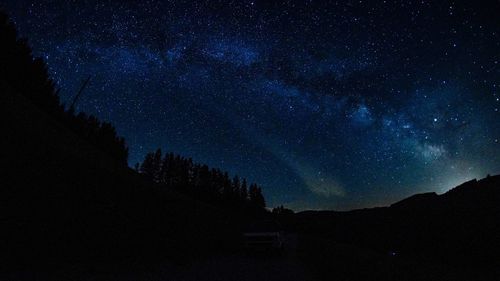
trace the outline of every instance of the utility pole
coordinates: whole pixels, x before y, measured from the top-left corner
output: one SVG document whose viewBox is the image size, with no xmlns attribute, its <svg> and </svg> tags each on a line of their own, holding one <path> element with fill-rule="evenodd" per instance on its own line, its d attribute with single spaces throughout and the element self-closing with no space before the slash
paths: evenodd
<svg viewBox="0 0 500 281">
<path fill-rule="evenodd" d="M 73 100 L 70 106 L 70 110 L 73 111 L 74 111 L 75 104 L 76 104 L 79 98 L 90 81 L 91 77 L 91 75 L 88 76 L 88 77 L 83 83 Z"/>
</svg>

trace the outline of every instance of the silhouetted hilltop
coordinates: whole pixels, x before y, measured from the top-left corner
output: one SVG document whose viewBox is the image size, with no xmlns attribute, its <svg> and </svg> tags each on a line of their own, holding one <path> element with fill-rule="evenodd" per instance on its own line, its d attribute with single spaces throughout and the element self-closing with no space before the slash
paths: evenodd
<svg viewBox="0 0 500 281">
<path fill-rule="evenodd" d="M 428 204 L 435 204 L 436 199 L 437 201 L 438 195 L 434 192 L 430 192 L 428 193 L 416 194 L 391 205 L 391 207 L 396 208 L 414 208 L 423 207 Z"/>
<path fill-rule="evenodd" d="M 345 243 L 373 250 L 383 254 L 387 253 L 427 263 L 438 264 L 455 267 L 465 267 L 475 271 L 482 267 L 491 270 L 500 266 L 499 254 L 500 250 L 500 176 L 496 175 L 479 180 L 472 180 L 458 186 L 443 194 L 427 193 L 415 195 L 393 204 L 389 207 L 355 210 L 346 212 L 324 211 L 307 211 L 296 214 L 295 219 L 288 225 L 297 229 L 301 233 L 318 236 L 336 243 Z"/>
<path fill-rule="evenodd" d="M 308 210 L 297 213 L 299 216 L 310 217 L 316 219 L 323 219 L 347 215 L 354 215 L 372 213 L 378 213 L 398 209 L 398 211 L 409 209 L 413 211 L 416 209 L 426 210 L 435 209 L 447 209 L 450 207 L 458 207 L 463 208 L 467 207 L 474 208 L 495 208 L 500 202 L 500 175 L 494 175 L 479 180 L 475 179 L 465 182 L 455 187 L 440 195 L 434 192 L 416 194 L 392 204 L 388 207 L 383 207 L 360 209 L 349 211 L 333 211 L 329 210 L 313 211 Z"/>
<path fill-rule="evenodd" d="M 444 200 L 453 201 L 464 204 L 470 204 L 474 205 L 476 203 L 479 207 L 479 203 L 484 207 L 491 207 L 494 205 L 498 205 L 500 198 L 500 174 L 495 176 L 489 176 L 480 180 L 473 179 L 458 186 L 441 195 Z"/>
<path fill-rule="evenodd" d="M 489 176 L 480 180 L 474 179 L 463 183 L 451 189 L 443 194 L 439 195 L 433 192 L 414 195 L 400 201 L 391 205 L 390 208 L 407 209 L 411 209 L 415 210 L 417 208 L 428 211 L 432 209 L 443 211 L 452 208 L 457 208 L 461 209 L 470 208 L 472 212 L 480 210 L 478 209 L 494 208 L 500 201 L 500 175 L 495 176 Z"/>
</svg>

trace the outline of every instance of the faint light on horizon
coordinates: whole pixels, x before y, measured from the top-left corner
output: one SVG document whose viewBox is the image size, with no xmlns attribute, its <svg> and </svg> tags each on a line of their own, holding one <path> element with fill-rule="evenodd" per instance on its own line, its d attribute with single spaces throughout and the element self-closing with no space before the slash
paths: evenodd
<svg viewBox="0 0 500 281">
<path fill-rule="evenodd" d="M 468 181 L 475 179 L 479 180 L 480 179 L 486 177 L 486 174 L 482 173 L 479 169 L 469 167 L 466 169 L 461 169 L 462 171 L 457 174 L 453 175 L 449 175 L 448 178 L 447 178 L 442 181 L 441 182 L 441 186 L 435 191 L 439 193 L 444 193 Z M 454 170 L 457 167 L 453 167 Z"/>
</svg>

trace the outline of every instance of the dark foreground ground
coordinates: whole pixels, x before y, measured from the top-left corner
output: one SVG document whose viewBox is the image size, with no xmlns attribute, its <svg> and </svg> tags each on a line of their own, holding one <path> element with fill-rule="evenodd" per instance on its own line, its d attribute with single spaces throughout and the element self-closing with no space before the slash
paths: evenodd
<svg viewBox="0 0 500 281">
<path fill-rule="evenodd" d="M 0 280 L 18 280 L 22 281 L 41 280 L 50 280 L 107 281 L 118 280 L 123 281 L 172 280 L 176 281 L 209 280 L 238 280 L 242 281 L 251 280 L 265 281 L 270 280 L 418 280 L 496 280 L 500 273 L 499 269 L 485 268 L 481 270 L 464 266 L 460 268 L 446 266 L 434 263 L 410 260 L 400 257 L 395 253 L 382 254 L 344 244 L 338 244 L 315 237 L 298 236 L 297 234 L 286 234 L 286 248 L 283 253 L 267 252 L 247 252 L 242 249 L 229 253 L 172 262 L 168 261 L 147 264 L 130 261 L 111 265 L 97 262 L 93 264 L 77 263 L 73 264 L 53 265 L 29 271 L 16 271 L 0 274 Z"/>
<path fill-rule="evenodd" d="M 84 264 L 70 264 L 55 266 L 51 266 L 51 271 L 46 268 L 29 271 L 16 271 L 0 275 L 0 280 L 18 280 L 22 281 L 35 280 L 93 280 L 97 281 L 112 280 L 187 280 L 242 280 L 315 280 L 297 254 L 297 235 L 290 234 L 285 237 L 287 247 L 283 253 L 269 252 L 248 252 L 241 249 L 230 253 L 175 262 L 169 261 L 139 265 L 133 262 L 112 265 L 96 263 L 92 265 Z"/>
</svg>

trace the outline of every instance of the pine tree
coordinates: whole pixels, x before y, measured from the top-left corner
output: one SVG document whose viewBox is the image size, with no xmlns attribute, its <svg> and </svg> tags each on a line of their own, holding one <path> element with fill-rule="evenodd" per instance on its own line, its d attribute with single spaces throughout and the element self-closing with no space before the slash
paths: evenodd
<svg viewBox="0 0 500 281">
<path fill-rule="evenodd" d="M 164 184 L 168 186 L 172 186 L 172 174 L 174 163 L 174 157 L 173 153 L 167 153 L 169 154 L 165 154 L 165 155 L 162 162 L 160 172 L 160 183 Z"/>
<path fill-rule="evenodd" d="M 248 191 L 247 182 L 245 178 L 244 178 L 241 185 L 240 192 L 240 199 L 245 202 L 246 201 L 248 200 Z"/>
<path fill-rule="evenodd" d="M 260 187 L 257 187 L 256 201 L 256 205 L 259 207 L 264 208 L 266 207 L 265 199 L 262 193 L 262 191 Z"/>
<path fill-rule="evenodd" d="M 148 153 L 145 157 L 145 158 L 140 167 L 140 173 L 144 175 L 147 178 L 151 180 L 154 180 L 154 154 L 152 153 Z"/>
<path fill-rule="evenodd" d="M 240 190 L 240 179 L 237 175 L 233 177 L 232 183 L 232 187 L 230 193 L 231 191 L 230 197 L 231 195 L 231 201 L 235 201 L 239 198 Z"/>
<path fill-rule="evenodd" d="M 250 185 L 249 194 L 250 203 L 255 207 L 259 207 L 264 208 L 265 206 L 265 200 L 262 194 L 262 192 L 260 188 L 255 184 L 251 184 L 253 185 Z"/>
<path fill-rule="evenodd" d="M 231 181 L 227 172 L 224 172 L 224 173 L 221 179 L 222 191 L 222 195 L 223 201 L 227 204 L 231 201 L 232 185 Z"/>
<path fill-rule="evenodd" d="M 247 207 L 258 209 L 265 208 L 265 201 L 260 188 L 255 184 L 251 184 L 249 188 L 246 179 L 235 176 L 231 179 L 228 173 L 217 169 L 211 169 L 206 165 L 194 164 L 191 158 L 186 158 L 170 153 L 165 154 L 162 159 L 162 151 L 159 149 L 152 153 L 148 153 L 139 168 L 140 173 L 154 181 L 177 190 L 204 201 L 220 205 L 237 210 L 248 210 Z"/>
<path fill-rule="evenodd" d="M 157 150 L 154 154 L 152 160 L 152 175 L 151 175 L 153 180 L 158 183 L 160 182 L 161 171 L 162 157 L 162 153 L 161 149 L 157 149 Z"/>
</svg>

